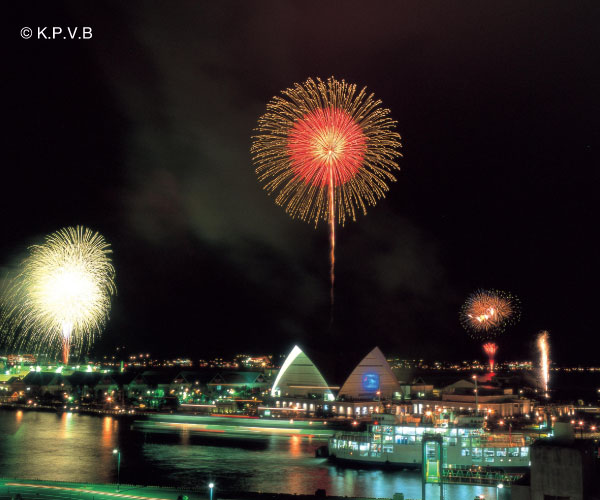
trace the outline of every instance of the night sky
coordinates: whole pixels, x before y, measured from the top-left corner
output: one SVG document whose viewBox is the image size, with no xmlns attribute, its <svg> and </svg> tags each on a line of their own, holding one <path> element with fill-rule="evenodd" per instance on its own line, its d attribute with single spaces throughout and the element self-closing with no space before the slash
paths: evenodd
<svg viewBox="0 0 600 500">
<path fill-rule="evenodd" d="M 480 345 L 468 337 L 458 321 L 459 306 L 477 288 L 495 288 L 515 293 L 522 302 L 522 320 L 499 338 L 498 359 L 531 359 L 537 331 L 550 330 L 553 359 L 560 364 L 597 362 L 599 352 L 597 270 L 600 47 L 600 8 L 596 2 L 475 2 L 280 2 L 76 2 L 12 3 L 4 32 L 5 142 L 1 204 L 3 231 L 0 259 L 4 275 L 20 261 L 28 246 L 61 227 L 82 224 L 101 232 L 113 246 L 118 289 L 108 326 L 94 354 L 110 353 L 117 344 L 159 356 L 286 352 L 296 343 L 331 361 L 360 357 L 377 344 L 386 354 L 431 359 L 483 359 Z M 337 232 L 336 301 L 333 325 L 329 323 L 328 228 L 290 219 L 257 182 L 249 152 L 253 130 L 270 97 L 299 81 L 332 76 L 366 86 L 391 110 L 403 142 L 401 170 L 386 199 Z M 92 40 L 39 40 L 35 29 L 41 26 L 91 26 Z M 34 37 L 25 41 L 19 34 L 24 25 L 34 28 Z"/>
</svg>

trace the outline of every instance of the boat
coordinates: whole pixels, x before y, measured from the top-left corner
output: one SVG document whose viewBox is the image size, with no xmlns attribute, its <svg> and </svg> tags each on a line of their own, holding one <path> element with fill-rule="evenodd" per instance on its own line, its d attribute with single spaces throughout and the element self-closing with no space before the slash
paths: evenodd
<svg viewBox="0 0 600 500">
<path fill-rule="evenodd" d="M 323 420 L 279 419 L 252 417 L 241 415 L 218 415 L 206 416 L 183 414 L 175 414 L 164 414 L 148 415 L 142 420 L 135 421 L 133 428 L 146 432 L 164 433 L 185 431 L 198 435 L 209 435 L 213 437 L 268 439 L 272 436 L 280 436 L 284 437 L 295 436 L 305 437 L 326 442 L 340 427 L 339 423 Z"/>
<path fill-rule="evenodd" d="M 329 456 L 335 461 L 365 465 L 421 469 L 424 455 L 428 463 L 432 461 L 441 463 L 444 469 L 466 470 L 483 469 L 499 469 L 507 472 L 528 470 L 530 463 L 530 453 L 531 437 L 521 433 L 506 432 L 494 433 L 487 431 L 484 427 L 484 417 L 468 416 L 429 423 L 417 420 L 402 419 L 394 415 L 380 414 L 368 425 L 366 432 L 337 432 L 329 439 Z"/>
</svg>

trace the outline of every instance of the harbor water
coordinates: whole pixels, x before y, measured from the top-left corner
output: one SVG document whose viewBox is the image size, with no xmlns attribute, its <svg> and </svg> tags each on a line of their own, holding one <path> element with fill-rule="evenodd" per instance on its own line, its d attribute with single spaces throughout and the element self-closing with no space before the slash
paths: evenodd
<svg viewBox="0 0 600 500">
<path fill-rule="evenodd" d="M 327 495 L 379 498 L 391 498 L 394 493 L 400 492 L 410 499 L 421 499 L 420 471 L 364 469 L 337 465 L 324 458 L 315 458 L 315 450 L 325 442 L 308 436 L 261 435 L 254 439 L 224 439 L 220 436 L 201 435 L 183 426 L 175 426 L 168 432 L 155 433 L 141 430 L 130 420 L 70 413 L 0 410 L 0 477 L 12 478 L 56 480 L 92 483 L 117 482 L 117 461 L 113 449 L 121 450 L 120 483 L 180 487 L 205 490 L 209 482 L 214 482 L 216 496 L 218 491 L 238 492 L 247 491 L 301 494 L 314 494 L 317 489 L 325 490 Z M 496 488 L 481 486 L 445 485 L 446 498 L 471 500 L 479 494 L 489 500 L 496 500 Z M 438 495 L 437 486 L 428 486 L 432 499 Z"/>
</svg>

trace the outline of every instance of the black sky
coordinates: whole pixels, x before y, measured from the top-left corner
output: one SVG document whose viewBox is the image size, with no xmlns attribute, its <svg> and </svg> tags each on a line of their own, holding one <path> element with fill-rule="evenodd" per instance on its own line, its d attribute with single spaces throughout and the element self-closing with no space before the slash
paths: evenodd
<svg viewBox="0 0 600 500">
<path fill-rule="evenodd" d="M 511 291 L 522 299 L 522 320 L 500 337 L 499 359 L 531 358 L 534 335 L 543 328 L 551 332 L 554 358 L 558 363 L 594 362 L 600 349 L 597 327 L 597 231 L 600 8 L 595 2 L 278 2 L 194 2 L 23 2 L 11 6 L 5 30 L 5 162 L 3 168 L 1 265 L 10 270 L 30 245 L 62 226 L 84 224 L 103 233 L 113 246 L 118 288 L 108 328 L 96 348 L 100 354 L 119 344 L 161 355 L 288 351 L 294 343 L 337 358 L 364 354 L 375 345 L 400 356 L 457 359 L 481 357 L 479 344 L 469 339 L 458 322 L 458 310 L 468 294 L 481 286 Z M 255 177 L 249 154 L 253 126 L 272 96 L 297 81 L 332 75 L 367 87 L 391 109 L 403 139 L 402 169 L 387 198 L 365 216 L 338 231 L 335 322 L 329 327 L 327 229 L 290 219 L 262 190 Z M 19 34 L 23 26 L 91 26 L 92 40 L 23 40 Z"/>
</svg>

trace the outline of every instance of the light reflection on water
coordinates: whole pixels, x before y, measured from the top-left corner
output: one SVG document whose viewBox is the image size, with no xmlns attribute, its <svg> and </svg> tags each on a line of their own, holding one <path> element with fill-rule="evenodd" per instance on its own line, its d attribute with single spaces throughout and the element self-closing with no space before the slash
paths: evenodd
<svg viewBox="0 0 600 500">
<path fill-rule="evenodd" d="M 65 413 L 19 412 L 0 411 L 0 477 L 34 478 L 95 483 L 114 482 L 116 478 L 116 462 L 112 450 L 117 447 L 122 451 L 121 478 L 123 483 L 170 485 L 205 489 L 208 481 L 214 481 L 218 489 L 234 491 L 253 491 L 314 494 L 317 489 L 324 489 L 328 495 L 391 498 L 394 492 L 403 492 L 407 498 L 421 498 L 420 472 L 416 471 L 394 471 L 366 470 L 336 466 L 325 459 L 315 458 L 314 452 L 322 442 L 298 436 L 273 436 L 257 446 L 247 443 L 242 447 L 230 446 L 221 441 L 203 441 L 189 429 L 178 429 L 172 434 L 148 434 L 130 429 L 130 423 L 106 416 L 98 417 Z M 495 488 L 451 485 L 446 487 L 446 498 L 472 500 L 477 494 L 484 494 L 487 500 L 495 500 Z M 438 490 L 431 486 L 427 493 L 433 498 Z"/>
</svg>

